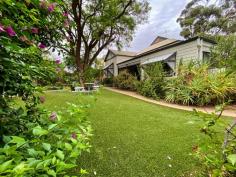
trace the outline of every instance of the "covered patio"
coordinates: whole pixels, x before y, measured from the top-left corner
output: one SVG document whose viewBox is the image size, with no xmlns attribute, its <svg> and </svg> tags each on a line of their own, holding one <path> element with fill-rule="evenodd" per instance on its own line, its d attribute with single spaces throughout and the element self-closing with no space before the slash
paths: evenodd
<svg viewBox="0 0 236 177">
<path fill-rule="evenodd" d="M 127 70 L 130 73 L 138 78 L 138 80 L 141 80 L 143 77 L 143 68 L 144 68 L 148 65 L 159 62 L 161 62 L 163 66 L 164 71 L 166 75 L 166 77 L 172 77 L 176 75 L 176 52 L 172 52 L 174 53 L 169 53 L 164 55 L 151 57 L 145 59 L 141 57 L 137 58 L 134 58 L 130 60 L 123 62 L 119 64 L 118 65 L 119 72 L 123 70 Z"/>
</svg>

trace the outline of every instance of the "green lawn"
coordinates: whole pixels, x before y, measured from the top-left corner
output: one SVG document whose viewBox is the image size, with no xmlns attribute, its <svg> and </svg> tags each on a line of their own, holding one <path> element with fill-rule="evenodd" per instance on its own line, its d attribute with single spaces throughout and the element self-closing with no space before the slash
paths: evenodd
<svg viewBox="0 0 236 177">
<path fill-rule="evenodd" d="M 86 169 L 91 173 L 87 176 L 112 177 L 161 177 L 190 176 L 191 172 L 195 176 L 196 171 L 200 171 L 200 166 L 194 158 L 190 155 L 193 146 L 201 135 L 199 131 L 199 125 L 193 120 L 197 119 L 189 112 L 164 107 L 148 103 L 126 96 L 106 90 L 102 90 L 96 97 L 96 102 L 92 96 L 76 96 L 79 94 L 67 92 L 50 92 L 46 93 L 46 101 L 45 106 L 52 110 L 59 110 L 66 106 L 66 102 L 80 103 L 91 102 L 91 108 L 89 108 L 89 119 L 94 130 L 94 135 L 91 142 L 92 146 L 91 153 L 83 154 L 80 163 L 80 167 Z"/>
</svg>

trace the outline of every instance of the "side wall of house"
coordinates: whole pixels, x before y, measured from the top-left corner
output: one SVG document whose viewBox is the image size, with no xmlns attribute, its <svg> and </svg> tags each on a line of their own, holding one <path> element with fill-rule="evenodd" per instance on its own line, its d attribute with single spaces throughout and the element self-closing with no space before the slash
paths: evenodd
<svg viewBox="0 0 236 177">
<path fill-rule="evenodd" d="M 182 61 L 183 64 L 186 64 L 190 62 L 191 61 L 202 61 L 203 57 L 203 52 L 210 52 L 210 48 L 214 45 L 199 38 L 193 41 L 180 45 L 176 46 L 160 51 L 142 57 L 141 59 L 141 63 L 149 59 L 153 58 L 158 57 L 176 52 L 176 68 L 177 68 L 180 61 Z"/>
<path fill-rule="evenodd" d="M 149 59 L 153 58 L 158 57 L 176 52 L 176 61 L 178 64 L 181 59 L 184 63 L 189 61 L 192 60 L 197 60 L 198 58 L 198 45 L 197 40 L 193 41 L 188 43 L 173 47 L 154 53 L 144 56 L 141 58 L 141 62 L 143 62 Z"/>
</svg>

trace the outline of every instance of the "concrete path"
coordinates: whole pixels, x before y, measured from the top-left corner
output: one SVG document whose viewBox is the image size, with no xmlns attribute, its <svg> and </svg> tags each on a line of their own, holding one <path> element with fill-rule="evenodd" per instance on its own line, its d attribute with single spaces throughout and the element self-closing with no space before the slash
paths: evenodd
<svg viewBox="0 0 236 177">
<path fill-rule="evenodd" d="M 210 106 L 203 107 L 193 106 L 188 106 L 175 104 L 169 103 L 166 102 L 161 100 L 159 101 L 148 98 L 141 95 L 135 92 L 131 91 L 122 90 L 114 88 L 109 87 L 105 87 L 105 89 L 115 92 L 119 93 L 136 98 L 144 101 L 147 102 L 156 104 L 169 107 L 172 108 L 184 110 L 189 111 L 193 111 L 193 109 L 197 109 L 195 110 L 199 111 L 210 114 L 211 113 L 215 112 L 215 111 L 214 107 Z M 223 116 L 235 117 L 236 119 L 236 105 L 231 105 L 233 106 L 227 106 L 223 113 Z"/>
</svg>

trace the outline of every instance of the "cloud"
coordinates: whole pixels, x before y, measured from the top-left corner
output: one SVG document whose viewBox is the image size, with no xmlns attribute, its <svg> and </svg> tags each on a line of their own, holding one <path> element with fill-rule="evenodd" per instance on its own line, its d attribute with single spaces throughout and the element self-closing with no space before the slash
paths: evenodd
<svg viewBox="0 0 236 177">
<path fill-rule="evenodd" d="M 149 22 L 146 24 L 138 26 L 134 38 L 129 47 L 125 48 L 128 50 L 134 51 L 138 51 L 150 45 L 151 43 L 158 35 L 170 38 L 182 39 L 181 38 L 179 34 L 180 32 L 180 27 L 176 20 L 179 16 L 181 12 L 182 11 L 189 0 L 150 0 L 150 5 L 152 9 L 150 13 Z"/>
</svg>

